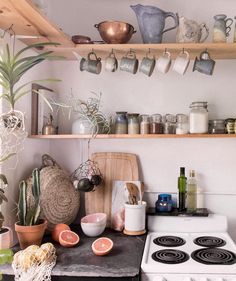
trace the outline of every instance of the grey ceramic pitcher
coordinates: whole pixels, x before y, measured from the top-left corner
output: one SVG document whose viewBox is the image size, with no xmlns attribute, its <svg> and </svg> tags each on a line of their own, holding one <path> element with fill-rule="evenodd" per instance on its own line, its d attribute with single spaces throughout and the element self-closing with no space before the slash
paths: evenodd
<svg viewBox="0 0 236 281">
<path fill-rule="evenodd" d="M 161 43 L 162 41 L 162 34 L 177 27 L 179 22 L 178 21 L 178 15 L 171 12 L 166 12 L 162 10 L 157 7 L 151 6 L 144 6 L 140 4 L 136 4 L 138 5 L 132 5 L 130 6 L 134 11 L 136 15 L 138 21 L 139 27 L 142 37 L 144 43 Z M 172 17 L 174 20 L 174 26 L 170 28 L 168 28 L 164 30 L 165 26 L 165 21 L 167 17 Z"/>
</svg>

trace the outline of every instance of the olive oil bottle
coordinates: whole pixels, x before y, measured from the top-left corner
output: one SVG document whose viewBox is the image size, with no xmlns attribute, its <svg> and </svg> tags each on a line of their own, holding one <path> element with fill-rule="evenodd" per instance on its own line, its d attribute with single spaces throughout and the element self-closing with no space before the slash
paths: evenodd
<svg viewBox="0 0 236 281">
<path fill-rule="evenodd" d="M 186 204 L 186 190 L 187 178 L 185 176 L 185 169 L 186 168 L 182 167 L 180 169 L 180 176 L 178 178 L 178 191 L 179 203 L 178 210 L 181 212 L 185 211 L 186 207 L 185 202 Z"/>
<path fill-rule="evenodd" d="M 190 176 L 187 182 L 187 212 L 192 212 L 196 211 L 197 207 L 197 181 L 195 177 L 195 172 L 194 170 L 190 170 Z"/>
</svg>

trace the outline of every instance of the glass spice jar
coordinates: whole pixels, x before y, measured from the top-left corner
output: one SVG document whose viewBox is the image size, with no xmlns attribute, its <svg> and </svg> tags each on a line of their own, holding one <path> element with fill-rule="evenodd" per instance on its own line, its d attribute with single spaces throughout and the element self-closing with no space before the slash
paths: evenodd
<svg viewBox="0 0 236 281">
<path fill-rule="evenodd" d="M 172 114 L 166 114 L 164 118 L 163 117 L 164 129 L 164 134 L 175 134 L 176 132 L 176 116 Z"/>
<path fill-rule="evenodd" d="M 235 119 L 231 118 L 229 118 L 225 120 L 226 124 L 226 130 L 227 134 L 234 134 L 235 132 Z"/>
<path fill-rule="evenodd" d="M 128 132 L 128 125 L 127 112 L 120 111 L 122 112 L 116 112 L 115 125 L 115 134 L 127 134 Z"/>
<path fill-rule="evenodd" d="M 213 120 L 209 120 L 209 133 L 212 134 L 224 134 L 226 130 L 225 129 L 225 120 L 223 119 L 215 119 Z"/>
<path fill-rule="evenodd" d="M 160 114 L 153 114 L 150 119 L 150 134 L 163 134 L 163 130 L 162 117 Z"/>
<path fill-rule="evenodd" d="M 128 115 L 128 134 L 139 134 L 140 132 L 139 115 L 138 113 L 131 113 L 129 114 Z"/>
<path fill-rule="evenodd" d="M 150 121 L 149 116 L 144 114 L 145 115 L 141 115 L 140 120 L 140 134 L 149 134 L 150 132 Z"/>
<path fill-rule="evenodd" d="M 177 120 L 176 127 L 176 134 L 188 134 L 189 132 L 189 127 L 188 116 L 184 114 L 177 114 L 176 117 L 176 122 Z"/>
</svg>

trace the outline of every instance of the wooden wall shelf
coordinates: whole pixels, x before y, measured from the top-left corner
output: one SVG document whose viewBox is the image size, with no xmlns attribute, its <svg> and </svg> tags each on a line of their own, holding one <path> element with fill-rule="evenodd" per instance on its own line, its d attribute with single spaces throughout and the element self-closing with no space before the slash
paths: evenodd
<svg viewBox="0 0 236 281">
<path fill-rule="evenodd" d="M 181 138 L 236 138 L 236 134 L 187 134 L 183 135 L 169 134 L 148 134 L 144 135 L 136 134 L 138 135 L 120 134 L 100 134 L 96 136 L 96 139 L 147 139 L 168 138 L 174 138 L 172 139 Z M 30 135 L 29 138 L 36 139 L 87 139 L 91 138 L 91 135 L 84 135 L 66 134 L 62 134 L 60 135 Z"/>
<path fill-rule="evenodd" d="M 18 35 L 23 35 L 38 36 L 39 38 L 34 38 L 21 39 L 24 43 L 29 44 L 40 42 L 48 42 L 48 41 L 61 43 L 61 45 L 57 47 L 48 47 L 44 49 L 54 50 L 56 55 L 62 55 L 69 60 L 77 60 L 73 53 L 73 50 L 82 56 L 86 56 L 92 49 L 96 52 L 98 56 L 104 59 L 113 48 L 118 58 L 120 58 L 131 49 L 135 51 L 138 58 L 143 57 L 150 47 L 151 52 L 158 56 L 166 49 L 170 52 L 174 59 L 183 48 L 189 52 L 192 59 L 199 55 L 203 51 L 207 49 L 213 59 L 236 59 L 236 43 L 209 43 L 187 44 L 170 43 L 156 44 L 92 44 L 76 45 L 72 42 L 70 37 L 63 33 L 61 29 L 48 20 L 46 16 L 42 14 L 32 2 L 31 0 L 0 0 L 0 28 L 4 30 L 8 28 L 13 24 L 13 28 L 17 36 Z"/>
</svg>

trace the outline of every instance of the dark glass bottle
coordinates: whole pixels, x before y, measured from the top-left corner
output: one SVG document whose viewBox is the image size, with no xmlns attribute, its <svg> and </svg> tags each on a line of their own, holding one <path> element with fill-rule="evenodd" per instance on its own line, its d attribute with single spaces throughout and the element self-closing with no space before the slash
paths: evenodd
<svg viewBox="0 0 236 281">
<path fill-rule="evenodd" d="M 178 210 L 181 212 L 185 210 L 186 192 L 187 178 L 185 176 L 185 169 L 186 168 L 182 167 L 180 169 L 180 176 L 178 178 L 178 184 L 179 200 L 179 206 Z"/>
</svg>

